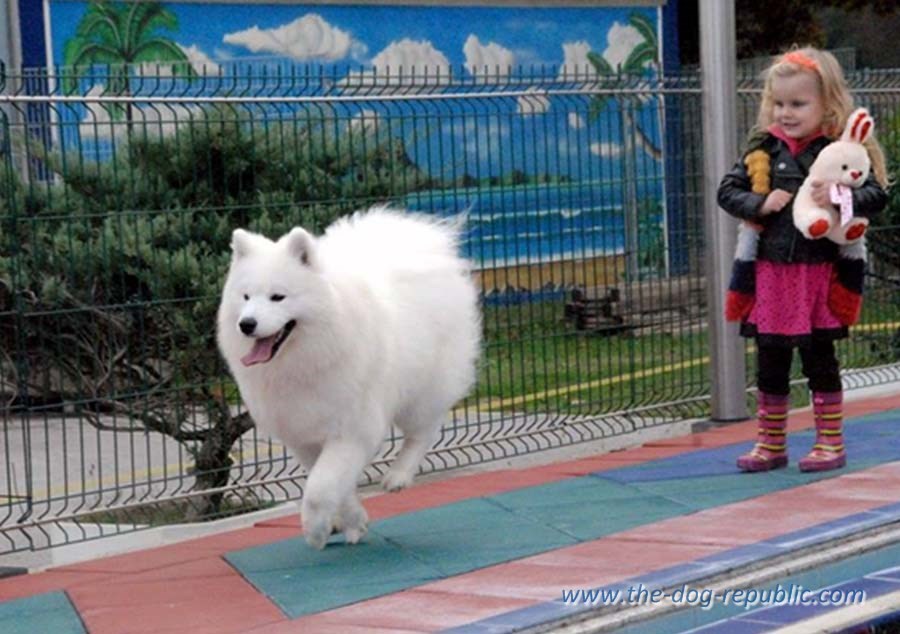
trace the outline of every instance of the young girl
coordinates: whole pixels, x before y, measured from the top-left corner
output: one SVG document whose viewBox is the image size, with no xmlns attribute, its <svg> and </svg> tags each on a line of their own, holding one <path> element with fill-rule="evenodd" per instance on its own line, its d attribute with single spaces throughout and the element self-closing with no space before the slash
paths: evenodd
<svg viewBox="0 0 900 634">
<path fill-rule="evenodd" d="M 798 463 L 802 471 L 820 471 L 840 468 L 847 462 L 842 435 L 842 385 L 833 341 L 847 336 L 847 328 L 859 312 L 840 303 L 861 299 L 865 244 L 861 242 L 842 248 L 827 239 L 808 240 L 793 226 L 791 202 L 818 153 L 832 140 L 839 137 L 854 106 L 839 65 L 832 54 L 808 47 L 783 54 L 767 71 L 758 120 L 743 157 L 723 179 L 718 189 L 718 203 L 724 210 L 753 227 L 751 242 L 746 241 L 749 229 L 742 227 L 738 255 L 727 302 L 728 317 L 741 319 L 741 335 L 756 339 L 759 434 L 755 447 L 736 462 L 743 471 L 763 471 L 787 466 L 786 429 L 793 347 L 797 347 L 813 399 L 816 439 L 811 452 Z M 866 144 L 872 163 L 872 174 L 862 186 L 853 190 L 853 214 L 867 218 L 885 207 L 887 178 L 883 153 L 873 137 Z M 811 196 L 820 207 L 830 205 L 829 183 L 816 183 Z M 740 258 L 741 242 L 750 243 L 757 253 Z M 766 171 L 760 180 L 760 162 Z"/>
</svg>

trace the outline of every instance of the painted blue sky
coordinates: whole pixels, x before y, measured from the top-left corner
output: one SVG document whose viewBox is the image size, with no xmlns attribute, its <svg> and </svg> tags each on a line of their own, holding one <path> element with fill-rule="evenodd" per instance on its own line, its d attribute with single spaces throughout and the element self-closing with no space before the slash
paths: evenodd
<svg viewBox="0 0 900 634">
<path fill-rule="evenodd" d="M 658 10 L 650 8 L 520 8 L 302 5 L 174 2 L 164 4 L 178 18 L 178 32 L 160 32 L 183 48 L 199 74 L 218 74 L 227 62 L 286 63 L 339 68 L 338 75 L 377 80 L 387 94 L 397 82 L 380 74 L 386 70 L 407 69 L 403 88 L 419 80 L 408 78 L 408 70 L 451 66 L 454 75 L 466 77 L 500 69 L 539 66 L 552 78 L 561 65 L 571 72 L 588 70 L 587 54 L 594 50 L 616 68 L 644 38 L 628 19 L 638 12 L 659 28 Z M 614 112 L 589 122 L 586 97 L 575 110 L 572 99 L 556 108 L 553 99 L 527 96 L 467 106 L 482 109 L 488 117 L 463 121 L 459 112 L 454 118 L 444 115 L 422 125 L 410 117 L 400 120 L 391 104 L 345 105 L 341 112 L 348 124 L 376 128 L 381 117 L 394 116 L 388 129 L 406 140 L 411 151 L 428 164 L 452 173 L 460 162 L 478 166 L 477 173 L 496 175 L 519 169 L 531 174 L 585 175 L 598 162 L 619 170 L 623 122 Z M 54 63 L 61 64 L 64 44 L 73 35 L 89 3 L 75 0 L 50 0 L 50 27 Z M 80 138 L 106 139 L 125 132 L 124 123 L 112 120 L 107 110 L 91 105 L 72 113 L 80 119 Z M 180 105 L 164 109 L 142 108 L 137 111 L 144 123 L 156 125 L 162 134 L 170 134 L 181 121 L 189 121 L 200 111 L 196 106 Z M 644 133 L 654 143 L 659 144 L 658 104 L 650 99 L 640 108 Z M 103 85 L 83 86 L 83 90 L 102 94 Z M 503 148 L 519 147 L 514 155 L 502 156 Z M 348 89 L 339 82 L 336 89 Z"/>
<path fill-rule="evenodd" d="M 598 51 L 614 64 L 623 60 L 637 42 L 633 27 L 628 26 L 628 15 L 638 11 L 657 24 L 657 10 L 648 8 L 526 8 L 295 5 L 176 3 L 164 3 L 178 18 L 180 30 L 170 36 L 199 63 L 211 64 L 250 58 L 284 59 L 300 63 L 352 64 L 393 63 L 448 63 L 454 67 L 473 65 L 560 65 L 566 62 L 584 64 L 586 50 Z M 73 35 L 87 2 L 51 0 L 51 38 L 55 63 L 61 63 L 64 42 Z"/>
</svg>

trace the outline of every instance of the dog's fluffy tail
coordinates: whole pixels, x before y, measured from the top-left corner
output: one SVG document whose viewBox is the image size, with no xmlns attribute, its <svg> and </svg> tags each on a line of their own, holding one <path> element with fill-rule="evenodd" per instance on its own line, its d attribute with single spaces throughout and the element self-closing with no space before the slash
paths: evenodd
<svg viewBox="0 0 900 634">
<path fill-rule="evenodd" d="M 408 269 L 412 266 L 423 269 L 469 266 L 458 254 L 462 232 L 465 228 L 466 218 L 464 214 L 443 218 L 386 207 L 375 207 L 343 218 L 329 227 L 320 241 L 320 252 L 328 261 L 345 263 L 364 260 L 367 266 Z"/>
</svg>

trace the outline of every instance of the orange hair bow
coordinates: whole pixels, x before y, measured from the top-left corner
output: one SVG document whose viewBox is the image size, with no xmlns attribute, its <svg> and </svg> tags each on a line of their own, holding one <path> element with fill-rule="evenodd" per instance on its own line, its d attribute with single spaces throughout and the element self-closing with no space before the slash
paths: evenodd
<svg viewBox="0 0 900 634">
<path fill-rule="evenodd" d="M 800 51 L 791 51 L 783 55 L 781 59 L 782 62 L 789 62 L 815 72 L 818 72 L 819 66 L 817 62 Z"/>
</svg>

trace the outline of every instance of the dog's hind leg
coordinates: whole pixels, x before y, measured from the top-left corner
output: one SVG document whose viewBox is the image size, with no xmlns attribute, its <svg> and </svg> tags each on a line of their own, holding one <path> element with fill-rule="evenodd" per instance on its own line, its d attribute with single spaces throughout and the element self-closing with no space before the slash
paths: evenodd
<svg viewBox="0 0 900 634">
<path fill-rule="evenodd" d="M 398 491 L 408 487 L 412 482 L 427 451 L 432 448 L 440 432 L 440 425 L 435 424 L 427 428 L 418 428 L 405 432 L 402 446 L 388 472 L 382 479 L 382 487 L 388 491 Z"/>
</svg>

